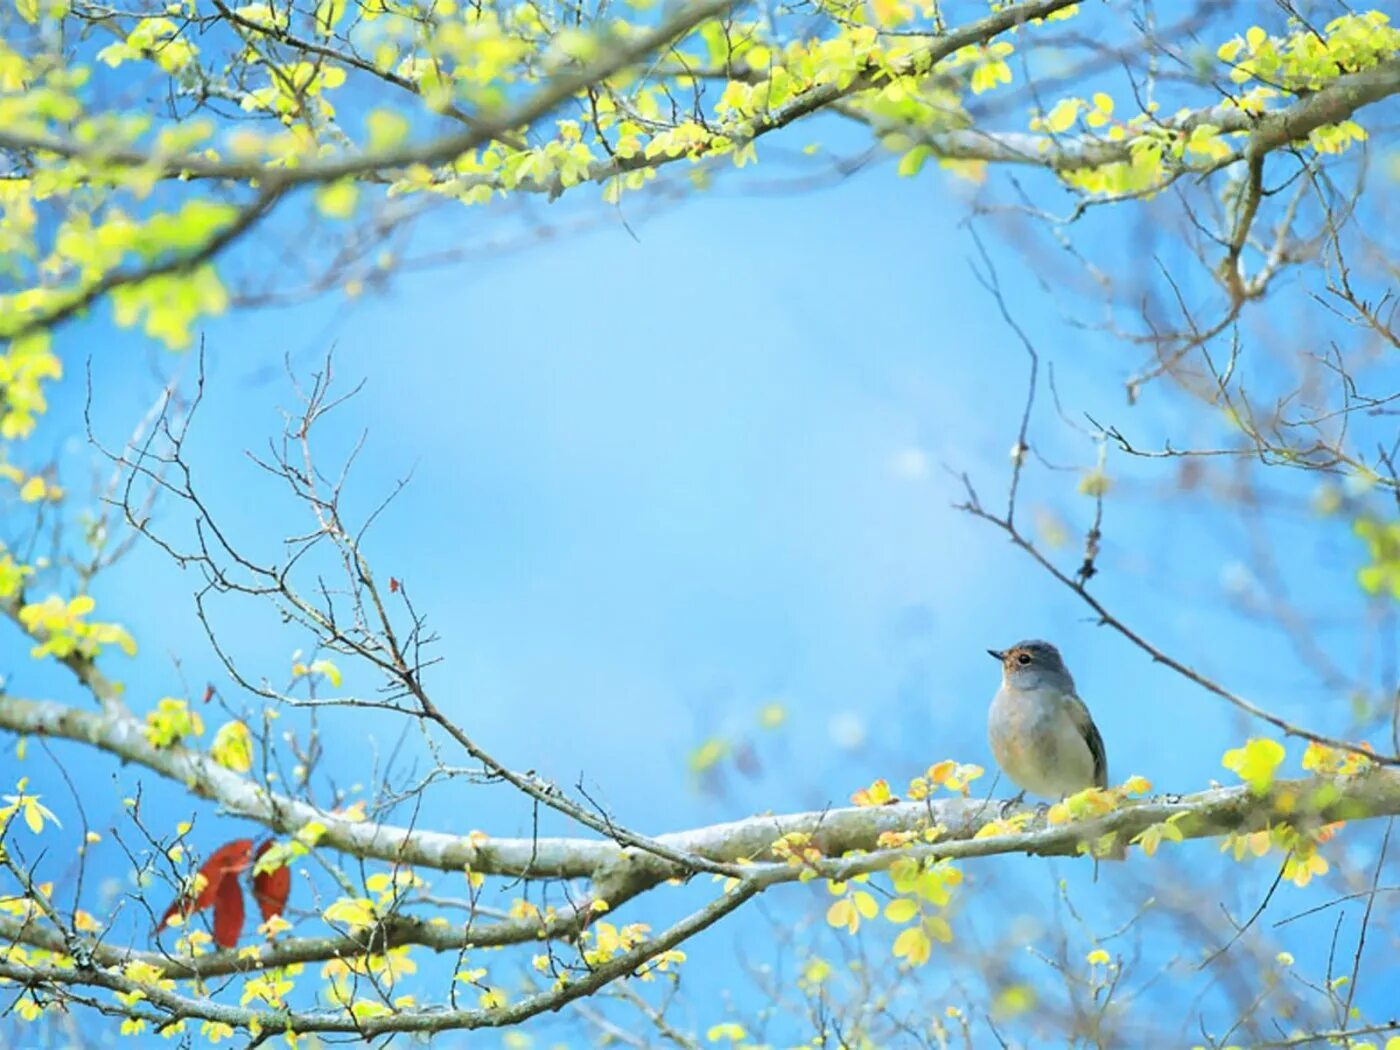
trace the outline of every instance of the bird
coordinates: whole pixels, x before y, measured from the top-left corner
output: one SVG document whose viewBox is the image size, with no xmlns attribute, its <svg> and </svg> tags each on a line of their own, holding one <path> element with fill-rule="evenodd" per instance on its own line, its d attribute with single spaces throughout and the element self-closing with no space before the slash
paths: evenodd
<svg viewBox="0 0 1400 1050">
<path fill-rule="evenodd" d="M 1103 740 L 1056 646 L 1041 640 L 1025 640 L 1005 650 L 986 650 L 1002 664 L 1002 683 L 990 706 L 988 720 L 989 743 L 997 764 L 1021 791 L 1012 802 L 1019 802 L 1027 792 L 1057 800 L 1090 787 L 1107 787 L 1107 762 Z"/>
</svg>

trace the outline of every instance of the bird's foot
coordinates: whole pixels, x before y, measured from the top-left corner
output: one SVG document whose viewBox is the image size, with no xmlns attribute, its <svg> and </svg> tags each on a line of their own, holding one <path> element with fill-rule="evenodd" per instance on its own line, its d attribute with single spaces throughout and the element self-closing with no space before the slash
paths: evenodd
<svg viewBox="0 0 1400 1050">
<path fill-rule="evenodd" d="M 1021 790 L 1012 798 L 1004 801 L 1001 805 L 999 814 L 1002 819 L 1006 818 L 1012 809 L 1020 805 L 1024 800 L 1026 794 L 1026 790 Z"/>
</svg>

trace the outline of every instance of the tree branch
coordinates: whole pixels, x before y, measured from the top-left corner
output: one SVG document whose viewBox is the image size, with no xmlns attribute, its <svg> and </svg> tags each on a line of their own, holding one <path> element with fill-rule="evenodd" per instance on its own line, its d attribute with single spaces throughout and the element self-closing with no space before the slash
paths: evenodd
<svg viewBox="0 0 1400 1050">
<path fill-rule="evenodd" d="M 854 872 L 886 868 L 901 856 L 968 857 L 1018 853 L 1039 856 L 1075 855 L 1081 843 L 1114 831 L 1128 839 L 1152 825 L 1175 818 L 1186 839 L 1261 829 L 1272 822 L 1310 818 L 1322 822 L 1400 815 L 1400 771 L 1379 767 L 1360 776 L 1339 779 L 1320 777 L 1277 782 L 1271 795 L 1254 796 L 1247 786 L 1215 788 L 1192 795 L 1133 801 L 1097 820 L 1039 827 L 977 839 L 977 833 L 1000 817 L 1001 806 L 993 800 L 956 797 L 875 807 L 848 808 L 762 816 L 655 836 L 660 844 L 723 864 L 761 865 L 772 860 L 771 848 L 779 838 L 794 831 L 809 834 L 826 859 L 855 850 L 874 851 L 850 861 L 827 859 L 818 873 L 842 878 Z M 575 837 L 499 838 L 475 842 L 466 837 L 370 822 L 353 823 L 317 807 L 272 792 L 186 748 L 155 749 L 146 740 L 140 724 L 132 719 L 115 719 L 53 704 L 6 697 L 0 705 L 0 729 L 81 741 L 189 786 L 191 793 L 217 801 L 226 811 L 290 833 L 313 821 L 327 826 L 318 847 L 422 868 L 461 870 L 531 879 L 644 877 L 656 881 L 691 874 L 659 857 L 602 839 Z M 908 849 L 879 849 L 881 834 L 917 831 L 940 825 L 946 829 L 938 842 Z"/>
</svg>

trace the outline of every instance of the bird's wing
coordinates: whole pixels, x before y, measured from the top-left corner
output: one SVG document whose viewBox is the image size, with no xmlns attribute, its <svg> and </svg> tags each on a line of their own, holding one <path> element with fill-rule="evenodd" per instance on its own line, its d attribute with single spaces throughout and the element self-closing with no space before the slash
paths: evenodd
<svg viewBox="0 0 1400 1050">
<path fill-rule="evenodd" d="M 1082 734 L 1091 752 L 1094 769 L 1094 783 L 1096 787 L 1103 788 L 1107 786 L 1107 766 L 1105 749 L 1102 738 L 1085 703 L 1076 696 L 1070 696 L 1070 706 L 1071 719 Z"/>
</svg>

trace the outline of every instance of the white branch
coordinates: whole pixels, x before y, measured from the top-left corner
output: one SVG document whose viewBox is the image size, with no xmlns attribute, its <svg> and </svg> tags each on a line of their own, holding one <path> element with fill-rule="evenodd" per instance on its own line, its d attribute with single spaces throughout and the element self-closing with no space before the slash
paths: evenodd
<svg viewBox="0 0 1400 1050">
<path fill-rule="evenodd" d="M 1400 771 L 1376 767 L 1363 775 L 1337 780 L 1324 778 L 1278 781 L 1269 795 L 1255 796 L 1244 786 L 1215 788 L 1191 795 L 1134 801 L 1095 821 L 1030 829 L 1011 834 L 975 838 L 978 831 L 1001 815 L 999 802 L 957 797 L 868 808 L 846 808 L 781 815 L 767 815 L 656 836 L 656 841 L 676 851 L 723 863 L 769 863 L 774 841 L 790 832 L 810 833 L 826 858 L 839 858 L 850 850 L 869 851 L 854 862 L 826 861 L 822 873 L 884 868 L 900 856 L 967 857 L 997 854 L 1073 855 L 1081 842 L 1114 830 L 1127 840 L 1151 825 L 1176 818 L 1185 838 L 1196 838 L 1261 828 L 1272 822 L 1310 819 L 1326 822 L 1400 814 Z M 226 811 L 289 834 L 314 821 L 327 827 L 319 847 L 431 869 L 472 871 L 528 878 L 606 878 L 612 884 L 651 883 L 692 873 L 662 859 L 603 839 L 580 837 L 490 838 L 477 842 L 463 836 L 370 822 L 354 822 L 268 789 L 215 763 L 208 755 L 179 746 L 165 749 L 152 747 L 136 719 L 90 713 L 51 702 L 5 697 L 0 700 L 0 730 L 80 741 L 185 785 L 192 794 L 214 800 Z M 908 849 L 879 850 L 881 833 L 918 831 L 937 824 L 946 829 L 938 842 Z"/>
</svg>

